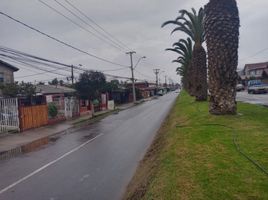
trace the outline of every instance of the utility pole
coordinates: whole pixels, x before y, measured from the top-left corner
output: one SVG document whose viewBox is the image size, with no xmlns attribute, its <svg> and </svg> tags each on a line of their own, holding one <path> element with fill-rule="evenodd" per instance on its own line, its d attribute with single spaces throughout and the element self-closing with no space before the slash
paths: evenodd
<svg viewBox="0 0 268 200">
<path fill-rule="evenodd" d="M 167 75 L 165 75 L 165 87 L 167 87 Z"/>
<path fill-rule="evenodd" d="M 130 55 L 130 59 L 131 65 L 130 67 L 132 76 L 131 81 L 132 79 L 132 85 L 133 99 L 133 103 L 137 102 L 136 101 L 136 97 L 135 84 L 134 74 L 133 61 L 133 54 L 137 53 L 135 51 L 132 51 L 125 53 Z"/>
<path fill-rule="evenodd" d="M 74 66 L 72 64 L 71 66 L 71 76 L 72 86 L 74 83 L 74 71 L 73 70 Z"/>
<path fill-rule="evenodd" d="M 158 75 L 160 71 L 160 69 L 153 69 L 154 72 L 156 76 L 156 87 L 158 90 L 158 82 L 159 78 L 158 80 Z"/>
</svg>

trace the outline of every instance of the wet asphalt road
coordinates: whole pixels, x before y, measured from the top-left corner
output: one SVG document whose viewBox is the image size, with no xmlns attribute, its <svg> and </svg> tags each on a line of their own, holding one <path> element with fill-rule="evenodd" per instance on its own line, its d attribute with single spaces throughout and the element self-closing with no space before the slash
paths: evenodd
<svg viewBox="0 0 268 200">
<path fill-rule="evenodd" d="M 55 142 L 53 142 L 37 151 L 22 155 L 12 159 L 4 161 L 0 161 L 0 199 L 3 200 L 119 200 L 132 176 L 139 162 L 142 158 L 153 139 L 156 133 L 169 111 L 178 94 L 174 92 L 166 95 L 155 100 L 150 101 L 121 112 L 116 115 L 112 115 L 104 119 L 99 122 L 63 136 Z"/>
<path fill-rule="evenodd" d="M 242 92 L 237 92 L 237 101 L 245 102 L 247 103 L 263 105 L 268 106 L 268 94 L 248 94 L 247 91 L 240 91 Z"/>
</svg>

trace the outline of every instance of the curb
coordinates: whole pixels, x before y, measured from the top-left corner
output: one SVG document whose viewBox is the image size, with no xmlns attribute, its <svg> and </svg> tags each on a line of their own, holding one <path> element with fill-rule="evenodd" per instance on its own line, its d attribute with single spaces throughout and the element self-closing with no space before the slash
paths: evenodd
<svg viewBox="0 0 268 200">
<path fill-rule="evenodd" d="M 90 119 L 87 119 L 80 121 L 77 123 L 72 124 L 72 126 L 64 130 L 51 134 L 51 135 L 40 138 L 25 144 L 23 144 L 18 147 L 13 148 L 9 150 L 0 152 L 0 161 L 9 159 L 25 153 L 28 153 L 36 150 L 42 146 L 49 144 L 49 143 L 55 136 L 59 135 L 64 134 L 68 131 L 74 129 L 78 129 L 82 127 L 87 125 L 92 124 L 104 118 L 109 115 L 120 111 L 118 110 L 113 110 L 115 111 L 110 111 L 96 116 Z"/>
<path fill-rule="evenodd" d="M 120 112 L 121 111 L 129 109 L 145 102 L 146 101 L 142 101 L 132 105 L 131 106 L 124 109 L 120 109 L 118 108 L 114 110 L 94 116 L 91 118 L 82 120 L 76 123 L 73 123 L 72 126 L 66 129 L 56 133 L 54 133 L 48 136 L 43 137 L 22 145 L 9 150 L 0 152 L 0 161 L 3 160 L 7 160 L 22 154 L 31 152 L 36 150 L 42 146 L 49 144 L 50 141 L 57 135 L 63 134 L 67 131 L 73 129 L 78 129 L 84 126 L 92 124 L 102 119 L 111 114 Z"/>
</svg>

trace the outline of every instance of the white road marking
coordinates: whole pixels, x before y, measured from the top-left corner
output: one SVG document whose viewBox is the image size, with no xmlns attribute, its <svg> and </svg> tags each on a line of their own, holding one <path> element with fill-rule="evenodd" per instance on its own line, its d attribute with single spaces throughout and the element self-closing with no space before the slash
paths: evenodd
<svg viewBox="0 0 268 200">
<path fill-rule="evenodd" d="M 1 190 L 0 189 L 0 194 L 1 194 L 9 190 L 19 184 L 23 182 L 33 176 L 47 168 L 52 165 L 64 158 L 73 153 L 77 151 L 86 145 L 99 137 L 103 135 L 104 134 L 100 134 L 95 137 L 91 139 L 77 147 L 61 156 L 53 161 L 52 161 L 38 169 L 26 176 L 20 179 L 12 184 Z"/>
</svg>

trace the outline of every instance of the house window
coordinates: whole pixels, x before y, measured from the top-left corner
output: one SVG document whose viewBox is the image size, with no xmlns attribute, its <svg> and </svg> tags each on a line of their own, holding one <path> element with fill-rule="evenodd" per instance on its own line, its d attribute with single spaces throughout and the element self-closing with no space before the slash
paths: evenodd
<svg viewBox="0 0 268 200">
<path fill-rule="evenodd" d="M 256 75 L 262 75 L 263 71 L 264 70 L 257 70 L 256 73 Z"/>
<path fill-rule="evenodd" d="M 0 73 L 0 83 L 3 83 L 4 81 L 4 73 Z"/>
</svg>

